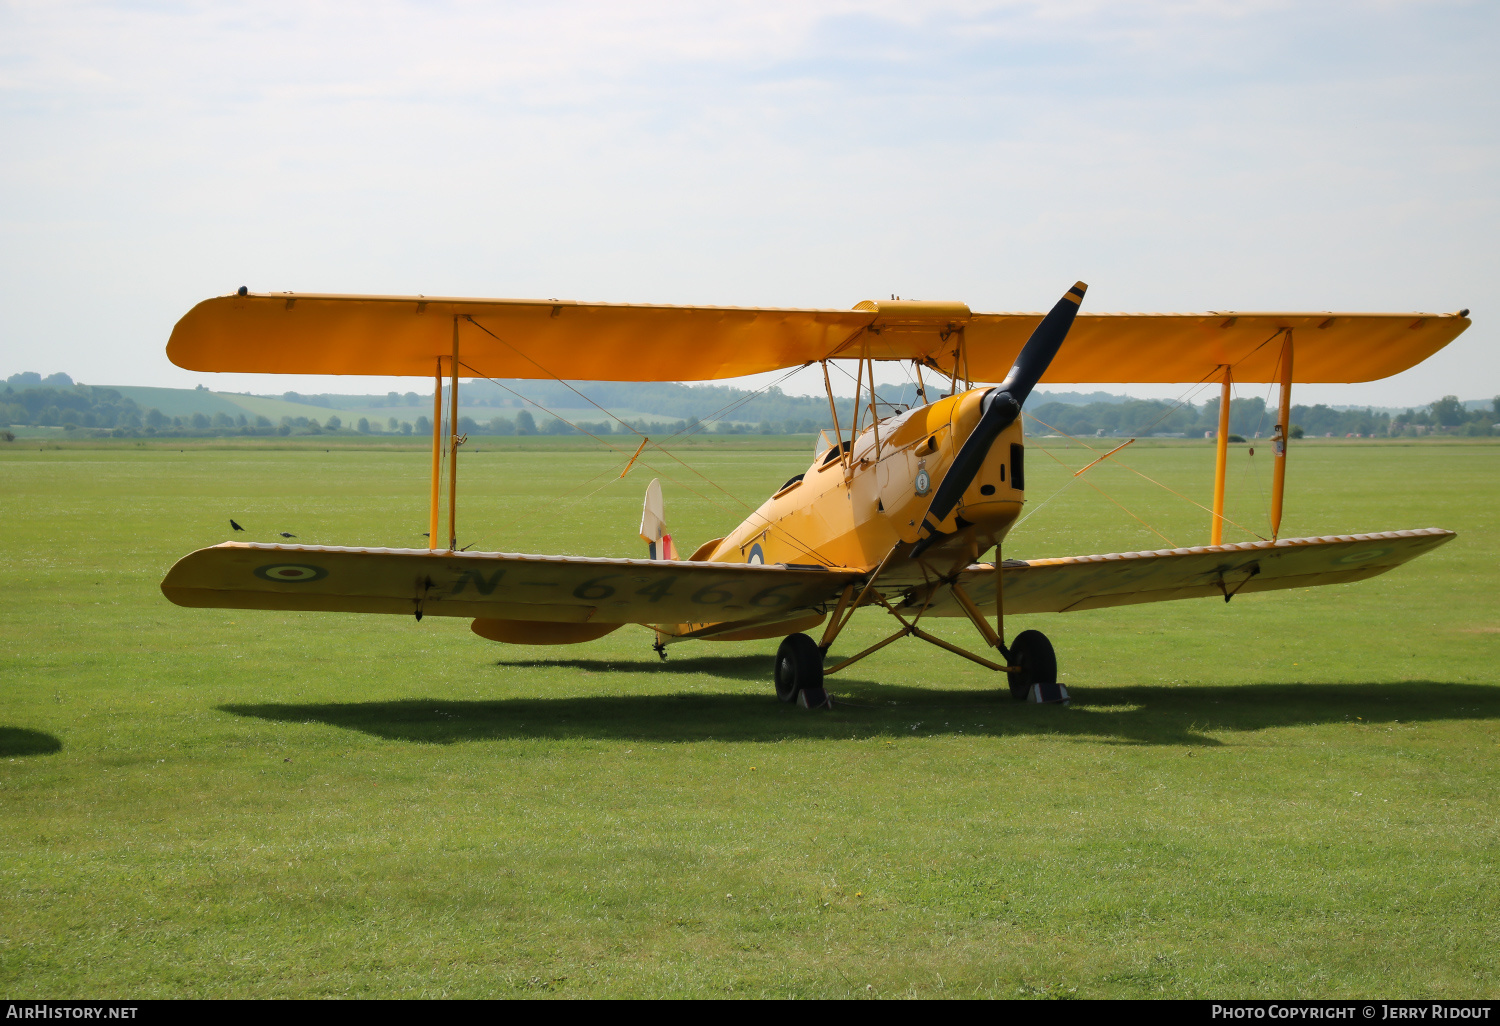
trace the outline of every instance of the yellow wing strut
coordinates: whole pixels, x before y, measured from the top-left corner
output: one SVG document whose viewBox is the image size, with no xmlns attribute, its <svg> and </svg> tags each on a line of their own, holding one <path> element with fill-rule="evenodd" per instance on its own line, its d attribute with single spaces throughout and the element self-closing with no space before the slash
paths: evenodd
<svg viewBox="0 0 1500 1026">
<path fill-rule="evenodd" d="M 1281 357 L 1281 372 L 1278 421 L 1273 442 L 1274 454 L 1273 485 L 1271 508 L 1272 540 L 1278 538 L 1282 518 L 1287 449 L 1290 437 L 1291 389 L 1293 377 L 1293 332 L 1289 328 L 1285 334 Z"/>
<path fill-rule="evenodd" d="M 1225 365 L 1223 369 L 1217 438 L 1213 512 L 1211 532 L 1211 544 L 1216 546 L 1222 544 L 1226 476 L 1232 376 L 1230 365 Z"/>
<path fill-rule="evenodd" d="M 429 550 L 436 550 L 438 542 L 441 466 L 442 378 L 441 365 L 441 357 L 437 357 L 434 384 L 434 404 L 431 464 L 430 501 L 428 544 Z"/>
<path fill-rule="evenodd" d="M 448 522 L 449 551 L 456 549 L 456 499 L 457 453 L 460 442 L 458 431 L 459 408 L 458 403 L 459 337 L 459 322 L 456 316 L 453 323 L 453 342 L 451 370 L 449 429 L 450 433 Z"/>
</svg>

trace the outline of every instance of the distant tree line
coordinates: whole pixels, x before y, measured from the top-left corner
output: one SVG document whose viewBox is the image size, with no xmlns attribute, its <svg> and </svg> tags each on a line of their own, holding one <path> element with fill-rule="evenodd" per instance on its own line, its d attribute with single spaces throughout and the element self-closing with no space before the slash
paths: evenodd
<svg viewBox="0 0 1500 1026">
<path fill-rule="evenodd" d="M 1123 402 L 1094 402 L 1080 405 L 1052 402 L 1027 410 L 1030 434 L 1052 434 L 1052 429 L 1069 435 L 1197 437 L 1217 432 L 1220 400 L 1216 397 L 1200 405 L 1134 399 Z M 1468 410 L 1455 396 L 1448 396 L 1421 409 L 1396 415 L 1372 410 L 1337 410 L 1323 404 L 1291 406 L 1292 437 L 1372 437 L 1413 436 L 1426 433 L 1489 435 L 1500 420 L 1500 396 L 1493 400 L 1491 409 Z M 1270 437 L 1274 432 L 1278 409 L 1260 396 L 1230 401 L 1230 435 L 1243 438 Z"/>
<path fill-rule="evenodd" d="M 1469 409 L 1453 395 L 1448 395 L 1422 409 L 1410 409 L 1392 419 L 1391 433 L 1408 436 L 1432 433 L 1459 434 L 1477 436 L 1495 433 L 1500 422 L 1500 396 L 1493 397 L 1490 409 Z"/>
<path fill-rule="evenodd" d="M 459 419 L 459 433 L 467 435 L 517 436 L 538 435 L 645 435 L 658 438 L 707 434 L 811 434 L 821 429 L 822 424 L 809 418 L 778 422 L 763 421 L 758 425 L 725 421 L 710 424 L 701 422 L 695 417 L 673 421 L 637 419 L 631 420 L 575 421 L 542 415 L 541 423 L 529 410 L 519 410 L 514 417 L 497 416 L 481 422 L 470 415 Z M 416 424 L 417 433 L 431 432 L 431 420 L 418 416 Z"/>
<path fill-rule="evenodd" d="M 185 437 L 278 436 L 338 434 L 424 436 L 431 434 L 432 423 L 425 415 L 406 422 L 390 416 L 383 422 L 362 416 L 349 425 L 336 413 L 325 418 L 283 416 L 277 424 L 264 416 L 195 413 L 184 416 L 169 416 L 154 407 L 145 409 L 113 389 L 69 383 L 67 387 L 15 387 L 8 383 L 0 393 L 0 427 L 25 426 L 56 427 L 93 436 L 132 437 Z M 459 419 L 460 434 L 498 436 L 648 434 L 660 437 L 703 433 L 738 434 L 815 433 L 822 425 L 810 419 L 764 422 L 757 426 L 724 422 L 708 426 L 694 417 L 673 421 L 635 419 L 628 427 L 614 420 L 572 421 L 543 415 L 541 424 L 530 411 L 522 409 L 512 417 L 498 416 L 482 422 L 468 415 Z"/>
<path fill-rule="evenodd" d="M 0 395 L 0 427 L 25 426 L 55 427 L 96 436 L 127 437 L 249 435 L 269 435 L 275 433 L 275 426 L 265 417 L 232 416 L 221 412 L 210 416 L 201 412 L 186 416 L 169 416 L 154 407 L 143 409 L 132 400 L 109 388 L 81 385 L 64 388 L 37 387 L 18 390 L 8 384 Z"/>
<path fill-rule="evenodd" d="M 275 434 L 277 429 L 268 418 L 223 413 L 168 416 L 155 407 L 144 408 L 114 389 L 75 383 L 67 374 L 56 374 L 43 378 L 34 372 L 11 375 L 0 395 L 0 427 L 27 426 L 56 427 L 95 436 L 130 437 L 183 437 Z"/>
<path fill-rule="evenodd" d="M 7 426 L 65 426 L 97 428 L 142 428 L 145 414 L 135 402 L 112 389 L 70 384 L 66 387 L 34 387 L 17 390 L 8 384 L 0 395 L 0 424 Z"/>
<path fill-rule="evenodd" d="M 577 394 L 581 393 L 604 408 L 649 410 L 685 424 L 690 418 L 708 419 L 721 411 L 730 411 L 721 418 L 744 423 L 780 425 L 808 421 L 820 427 L 831 421 L 827 399 L 821 396 L 788 396 L 776 385 L 757 393 L 729 386 L 667 382 L 570 382 L 577 392 L 560 382 L 548 380 L 501 380 L 497 383 L 482 379 L 462 385 L 465 404 L 499 407 L 523 406 L 516 393 L 546 408 L 558 410 L 571 421 L 573 412 L 598 411 Z M 841 402 L 840 417 L 852 407 L 852 398 Z M 852 394 L 852 381 L 845 385 Z"/>
<path fill-rule="evenodd" d="M 553 380 L 507 380 L 496 383 L 486 379 L 461 382 L 461 401 L 464 408 L 487 407 L 509 411 L 500 418 L 514 423 L 518 412 L 529 412 L 535 418 L 580 424 L 606 416 L 588 399 L 607 409 L 650 410 L 666 419 L 652 422 L 665 425 L 697 419 L 738 422 L 740 431 L 759 432 L 762 425 L 772 425 L 772 433 L 783 433 L 789 423 L 800 432 L 805 421 L 815 431 L 833 424 L 826 397 L 788 396 L 775 386 L 760 392 L 727 386 L 691 385 L 669 382 L 571 382 L 572 388 Z M 385 395 L 315 395 L 287 392 L 272 398 L 333 409 L 368 408 L 431 408 L 433 393 L 390 392 Z M 916 389 L 912 385 L 878 387 L 881 398 L 890 403 L 909 404 Z M 847 424 L 854 400 L 847 397 L 838 400 L 839 416 Z M 495 418 L 472 418 L 482 433 L 503 433 L 486 427 Z M 557 411 L 555 416 L 540 412 L 542 408 Z"/>
<path fill-rule="evenodd" d="M 689 386 L 676 383 L 580 382 L 576 387 L 605 407 L 651 409 L 676 418 L 616 422 L 556 381 L 517 381 L 510 384 L 555 413 L 512 407 L 492 417 L 461 416 L 458 432 L 474 436 L 594 435 L 809 434 L 834 426 L 826 398 L 789 396 L 774 387 L 758 393 L 726 386 Z M 275 424 L 268 417 L 220 412 L 173 416 L 140 405 L 113 389 L 76 383 L 67 375 L 12 374 L 0 394 L 0 426 L 44 426 L 118 437 L 345 434 L 427 436 L 432 422 L 423 414 L 411 419 L 359 417 L 347 425 L 340 416 L 284 416 Z M 1115 398 L 1082 403 L 1046 401 L 1027 409 L 1030 434 L 1199 437 L 1217 430 L 1219 400 L 1215 396 L 1202 404 Z M 1371 410 L 1337 410 L 1323 404 L 1292 407 L 1293 435 L 1378 437 L 1441 434 L 1489 435 L 1500 421 L 1500 396 L 1486 409 L 1469 409 L 1453 395 L 1397 415 Z M 1270 437 L 1277 413 L 1261 396 L 1231 401 L 1230 433 L 1241 438 Z M 522 402 L 484 380 L 464 385 L 464 406 Z M 914 384 L 878 386 L 882 416 L 899 411 L 918 400 Z M 327 409 L 343 408 L 356 400 L 369 409 L 382 397 L 286 394 L 281 398 Z M 388 407 L 426 406 L 432 395 L 389 392 L 385 398 Z M 853 399 L 838 399 L 840 426 L 849 427 Z M 943 383 L 932 382 L 927 397 L 935 400 Z"/>
<path fill-rule="evenodd" d="M 605 409 L 650 409 L 666 419 L 632 419 L 626 427 L 558 381 L 545 380 L 508 380 L 498 383 L 480 379 L 461 382 L 461 400 L 464 408 L 490 407 L 508 412 L 487 418 L 469 415 L 460 419 L 460 433 L 479 435 L 588 434 L 629 434 L 642 430 L 656 433 L 777 434 L 815 433 L 834 424 L 826 397 L 788 396 L 775 386 L 760 392 L 727 386 L 687 385 L 669 382 L 572 382 L 572 386 Z M 431 408 L 433 394 L 391 392 L 383 396 L 311 395 L 289 392 L 275 398 L 330 408 Z M 882 416 L 916 401 L 914 384 L 878 386 Z M 852 397 L 836 399 L 841 424 L 848 426 L 853 407 Z M 355 430 L 377 433 L 394 429 L 360 417 Z M 410 423 L 415 433 L 431 432 L 431 420 L 421 414 Z M 931 398 L 939 394 L 934 383 Z"/>
</svg>

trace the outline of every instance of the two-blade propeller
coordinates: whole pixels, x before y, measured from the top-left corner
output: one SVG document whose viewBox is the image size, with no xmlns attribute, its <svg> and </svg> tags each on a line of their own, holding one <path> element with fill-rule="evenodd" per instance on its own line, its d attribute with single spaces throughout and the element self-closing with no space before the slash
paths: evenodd
<svg viewBox="0 0 1500 1026">
<path fill-rule="evenodd" d="M 922 526 L 924 533 L 912 549 L 911 558 L 918 557 L 941 536 L 938 526 L 949 514 L 977 475 L 995 441 L 1017 418 L 1025 401 L 1054 358 L 1072 325 L 1087 287 L 1084 282 L 1077 282 L 1054 306 L 1032 333 L 1004 382 L 986 394 L 982 401 L 980 421 L 962 445 L 935 492 Z"/>
</svg>

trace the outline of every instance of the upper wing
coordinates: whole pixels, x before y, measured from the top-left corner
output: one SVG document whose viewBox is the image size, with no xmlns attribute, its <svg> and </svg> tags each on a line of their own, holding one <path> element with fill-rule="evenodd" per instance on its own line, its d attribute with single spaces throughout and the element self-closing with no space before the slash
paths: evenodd
<svg viewBox="0 0 1500 1026">
<path fill-rule="evenodd" d="M 962 339 L 966 377 L 978 381 L 1002 381 L 1042 313 L 973 313 L 962 302 L 864 301 L 854 310 L 597 304 L 555 301 L 331 295 L 282 293 L 224 296 L 200 302 L 176 324 L 166 350 L 173 363 L 192 370 L 282 373 L 434 375 L 439 358 L 452 358 L 456 344 L 462 373 L 500 378 L 559 378 L 622 381 L 718 379 L 792 367 L 827 358 L 866 355 L 879 360 L 920 359 L 949 371 Z M 1081 314 L 1042 382 L 1198 382 L 1226 364 L 1239 382 L 1278 381 L 1279 344 L 1266 344 L 1284 329 L 1294 330 L 1296 382 L 1343 382 L 1372 380 L 1405 370 L 1440 349 L 1469 326 L 1468 317 L 1454 314 L 1339 314 L 1320 313 Z"/>
<path fill-rule="evenodd" d="M 1434 529 L 1365 534 L 1035 560 L 1002 568 L 1005 613 L 1061 612 L 1193 597 L 1221 597 L 1242 593 L 1350 582 L 1375 576 L 1452 540 L 1454 532 Z M 995 608 L 995 567 L 979 564 L 960 574 L 960 585 L 981 608 Z M 959 616 L 965 614 L 949 588 L 939 587 L 927 609 L 928 615 Z M 908 595 L 901 608 L 912 613 L 922 605 L 923 594 Z"/>
<path fill-rule="evenodd" d="M 1041 382 L 1045 383 L 1085 383 L 1106 381 L 1175 383 L 1202 382 L 1222 366 L 1231 366 L 1234 380 L 1241 382 L 1273 382 L 1279 380 L 1282 330 L 1293 331 L 1295 383 L 1372 381 L 1409 369 L 1449 343 L 1470 325 L 1469 318 L 1451 313 L 1294 313 L 1124 314 L 1080 314 Z M 967 330 L 972 376 L 978 380 L 1000 380 L 1041 315 L 980 314 Z"/>
<path fill-rule="evenodd" d="M 160 586 L 168 599 L 182 606 L 442 615 L 494 619 L 588 623 L 666 623 L 744 620 L 820 605 L 860 575 L 852 571 L 782 566 L 395 549 L 281 545 L 227 542 L 186 555 L 173 566 Z"/>
</svg>

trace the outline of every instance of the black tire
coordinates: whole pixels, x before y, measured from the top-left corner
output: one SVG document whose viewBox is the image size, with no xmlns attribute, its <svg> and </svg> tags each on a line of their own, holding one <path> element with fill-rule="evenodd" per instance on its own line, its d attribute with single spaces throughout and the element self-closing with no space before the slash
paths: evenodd
<svg viewBox="0 0 1500 1026">
<path fill-rule="evenodd" d="M 1036 684 L 1053 684 L 1057 682 L 1057 663 L 1054 649 L 1049 639 L 1042 632 L 1035 630 L 1026 630 L 1017 635 L 1010 645 L 1010 664 L 1020 667 L 1020 671 L 1009 675 L 1009 685 L 1012 699 L 1025 700 L 1032 686 Z"/>
<path fill-rule="evenodd" d="M 801 691 L 821 694 L 823 681 L 823 654 L 816 644 L 807 634 L 791 634 L 783 639 L 778 651 L 775 664 L 774 681 L 778 699 L 783 702 L 794 702 Z"/>
</svg>

